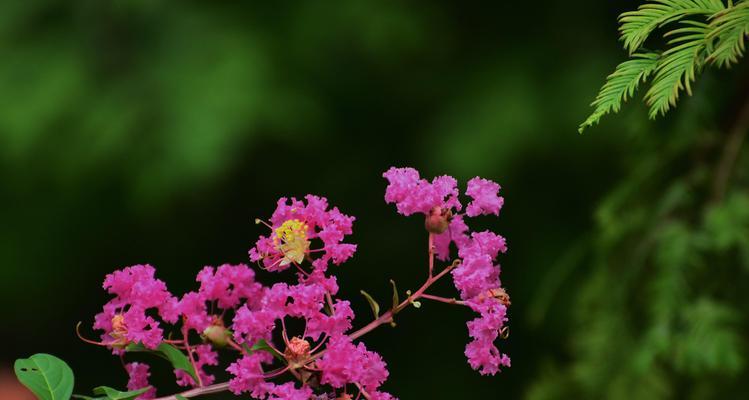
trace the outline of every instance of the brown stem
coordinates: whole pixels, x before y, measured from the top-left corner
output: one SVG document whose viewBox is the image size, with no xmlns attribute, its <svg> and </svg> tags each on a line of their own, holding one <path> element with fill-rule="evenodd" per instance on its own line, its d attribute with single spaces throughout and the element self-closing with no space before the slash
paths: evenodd
<svg viewBox="0 0 749 400">
<path fill-rule="evenodd" d="M 158 398 L 154 400 L 178 400 L 176 396 L 179 395 L 185 398 L 191 398 L 209 394 L 223 392 L 228 390 L 229 386 L 229 382 L 224 382 L 215 384 L 192 389 L 181 393 Z"/>
<path fill-rule="evenodd" d="M 425 299 L 441 302 L 449 304 L 465 305 L 465 302 L 458 300 L 454 298 L 447 298 L 439 296 L 436 296 L 424 293 L 421 297 Z"/>
<path fill-rule="evenodd" d="M 742 146 L 745 137 L 749 128 L 749 101 L 746 101 L 740 110 L 738 116 L 728 134 L 728 137 L 724 145 L 723 151 L 717 167 L 713 183 L 712 202 L 717 203 L 722 201 L 726 193 L 731 176 Z"/>
<path fill-rule="evenodd" d="M 430 279 L 433 275 L 434 263 L 434 235 L 430 232 L 428 236 L 428 247 L 429 247 L 428 251 L 429 257 L 429 277 Z"/>
<path fill-rule="evenodd" d="M 423 296 L 423 294 L 428 288 L 456 266 L 457 264 L 453 263 L 436 275 L 428 279 L 416 292 L 412 294 L 392 310 L 390 310 L 360 329 L 349 335 L 353 341 L 354 340 L 373 330 L 382 324 L 391 322 L 394 315 Z"/>
<path fill-rule="evenodd" d="M 187 321 L 186 319 L 183 319 L 183 335 L 184 345 L 188 354 L 189 358 L 194 371 L 197 382 L 198 387 L 203 387 L 203 385 L 199 370 L 191 347 L 188 340 L 189 329 L 185 325 Z"/>
</svg>

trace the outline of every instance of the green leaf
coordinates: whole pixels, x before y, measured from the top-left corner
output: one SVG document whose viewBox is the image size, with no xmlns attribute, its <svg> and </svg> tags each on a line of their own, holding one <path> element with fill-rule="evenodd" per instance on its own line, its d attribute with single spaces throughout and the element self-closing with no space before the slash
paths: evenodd
<svg viewBox="0 0 749 400">
<path fill-rule="evenodd" d="M 400 304 L 398 291 L 397 288 L 395 281 L 391 279 L 390 282 L 392 286 L 393 291 L 392 300 L 392 309 L 395 311 L 399 304 Z"/>
<path fill-rule="evenodd" d="M 411 305 L 412 304 L 417 309 L 421 307 L 421 302 L 419 301 L 415 301 L 411 299 L 410 298 L 412 294 L 411 290 L 408 290 L 407 289 L 406 294 L 409 298 L 407 299 Z"/>
<path fill-rule="evenodd" d="M 260 338 L 253 346 L 249 348 L 250 352 L 261 351 L 265 351 L 270 353 L 276 358 L 282 361 L 285 360 L 282 354 L 281 354 L 268 344 L 266 340 Z"/>
<path fill-rule="evenodd" d="M 712 63 L 721 67 L 726 67 L 738 62 L 738 60 L 743 54 L 745 50 L 745 39 L 749 32 L 749 2 L 744 1 L 717 14 L 712 17 L 710 25 L 712 29 L 707 38 L 718 40 L 708 59 Z"/>
<path fill-rule="evenodd" d="M 682 21 L 684 27 L 670 31 L 665 36 L 676 36 L 669 41 L 669 45 L 677 45 L 664 52 L 658 62 L 652 84 L 645 96 L 645 100 L 650 108 L 649 115 L 651 119 L 660 114 L 664 114 L 672 107 L 676 105 L 680 93 L 683 89 L 691 96 L 691 85 L 704 63 L 708 46 L 707 34 L 710 30 L 709 25 L 703 23 L 691 21 Z"/>
<path fill-rule="evenodd" d="M 618 65 L 613 73 L 608 76 L 606 81 L 593 103 L 594 111 L 579 127 L 579 132 L 582 133 L 586 127 L 594 125 L 605 115 L 612 112 L 618 112 L 622 104 L 627 100 L 632 97 L 640 83 L 646 81 L 656 67 L 661 54 L 650 52 L 634 54 L 631 59 Z"/>
<path fill-rule="evenodd" d="M 100 386 L 93 389 L 93 393 L 99 395 L 105 395 L 107 400 L 131 400 L 144 393 L 150 389 L 150 386 L 146 387 L 136 390 L 124 392 L 105 386 Z"/>
<path fill-rule="evenodd" d="M 188 400 L 188 399 L 181 395 L 177 394 L 175 394 L 175 398 L 178 400 Z"/>
<path fill-rule="evenodd" d="M 163 358 L 169 361 L 175 369 L 181 369 L 188 373 L 196 383 L 198 381 L 196 373 L 187 355 L 175 347 L 167 343 L 161 343 L 156 350 L 149 349 L 139 343 L 137 344 L 131 344 L 126 347 L 126 351 L 131 352 L 145 352 L 154 354 Z"/>
<path fill-rule="evenodd" d="M 621 39 L 624 43 L 624 47 L 632 54 L 640 48 L 653 30 L 691 15 L 703 15 L 710 16 L 721 11 L 725 8 L 721 0 L 652 0 L 640 6 L 637 10 L 623 13 L 619 19 L 621 23 L 620 29 Z"/>
<path fill-rule="evenodd" d="M 373 312 L 374 316 L 375 319 L 379 317 L 379 313 L 380 309 L 379 304 L 372 298 L 373 297 L 363 290 L 360 290 L 360 292 L 367 300 Z"/>
<path fill-rule="evenodd" d="M 19 359 L 15 361 L 14 367 L 15 373 L 20 382 L 30 390 L 41 400 L 68 400 L 71 396 L 74 384 L 74 376 L 72 371 L 66 363 L 58 358 L 48 354 L 36 354 L 27 359 Z"/>
</svg>

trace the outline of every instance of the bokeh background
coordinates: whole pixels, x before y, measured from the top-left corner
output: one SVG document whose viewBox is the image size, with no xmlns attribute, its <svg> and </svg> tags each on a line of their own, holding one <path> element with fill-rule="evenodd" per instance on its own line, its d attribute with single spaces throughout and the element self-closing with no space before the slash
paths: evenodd
<svg viewBox="0 0 749 400">
<path fill-rule="evenodd" d="M 746 92 L 746 62 L 730 71 L 707 71 L 677 111 L 653 123 L 638 100 L 580 136 L 576 130 L 606 75 L 626 56 L 617 39 L 617 15 L 638 5 L 631 1 L 437 2 L 260 2 L 78 1 L 36 0 L 0 3 L 0 303 L 0 386 L 3 399 L 23 399 L 12 378 L 12 360 L 42 351 L 65 359 L 76 372 L 76 393 L 87 393 L 98 384 L 124 388 L 126 377 L 116 356 L 77 340 L 73 327 L 81 320 L 87 328 L 107 297 L 100 287 L 105 274 L 123 266 L 150 262 L 175 294 L 193 289 L 194 276 L 203 265 L 248 262 L 246 252 L 262 230 L 252 220 L 270 215 L 278 197 L 320 194 L 357 219 L 353 239 L 360 247 L 354 259 L 336 270 L 343 296 L 353 301 L 360 327 L 371 317 L 360 288 L 387 302 L 390 277 L 404 290 L 419 285 L 425 273 L 425 237 L 421 219 L 400 217 L 383 199 L 385 182 L 380 174 L 391 166 L 414 166 L 426 176 L 450 173 L 463 182 L 477 174 L 500 182 L 506 203 L 499 218 L 485 218 L 475 227 L 494 229 L 507 237 L 510 251 L 501 259 L 503 283 L 512 297 L 510 338 L 498 344 L 512 357 L 512 367 L 491 378 L 470 370 L 463 355 L 469 311 L 432 303 L 403 313 L 395 329 L 384 327 L 366 337 L 368 346 L 383 354 L 392 374 L 383 388 L 404 399 L 509 398 L 740 398 L 748 393 L 745 363 L 749 202 L 742 190 L 746 168 L 737 167 L 728 201 L 706 202 L 711 172 L 720 156 L 723 133 Z M 163 395 L 171 392 L 169 368 L 155 367 L 154 380 Z M 698 247 L 727 231 L 719 248 Z M 266 283 L 278 278 L 260 273 Z"/>
</svg>

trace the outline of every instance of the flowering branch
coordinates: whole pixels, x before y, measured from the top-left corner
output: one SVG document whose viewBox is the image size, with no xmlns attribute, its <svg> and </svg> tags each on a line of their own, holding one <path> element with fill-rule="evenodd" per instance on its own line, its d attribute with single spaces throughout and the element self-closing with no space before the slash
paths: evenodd
<svg viewBox="0 0 749 400">
<path fill-rule="evenodd" d="M 363 291 L 374 311 L 374 319 L 359 329 L 352 330 L 354 314 L 348 301 L 338 298 L 338 282 L 329 272 L 330 267 L 340 265 L 353 256 L 357 246 L 343 241 L 352 231 L 354 218 L 329 207 L 325 198 L 309 195 L 302 200 L 281 198 L 269 221 L 256 220 L 271 232 L 259 238 L 249 252 L 250 260 L 271 273 L 291 269 L 296 271 L 297 282 L 265 286 L 255 280 L 254 271 L 245 265 L 223 265 L 217 268 L 207 266 L 197 274 L 199 289 L 177 297 L 168 292 L 165 283 L 155 278 L 155 269 L 148 265 L 135 265 L 107 275 L 103 286 L 114 297 L 95 318 L 94 329 L 102 331 L 101 342 L 81 337 L 84 341 L 106 347 L 122 358 L 132 351 L 155 351 L 173 364 L 177 384 L 191 388 L 157 400 L 176 400 L 227 391 L 237 394 L 248 393 L 255 399 L 307 400 L 318 394 L 344 400 L 359 399 L 390 400 L 395 398 L 379 389 L 389 374 L 381 357 L 357 340 L 385 323 L 394 324 L 394 316 L 410 305 L 419 308 L 423 299 L 468 307 L 480 315 L 466 324 L 472 340 L 464 349 L 469 365 L 483 374 L 495 374 L 502 367 L 509 367 L 511 361 L 495 347 L 495 340 L 507 336 L 506 311 L 511 302 L 499 279 L 500 267 L 494 260 L 506 250 L 505 238 L 490 231 L 471 232 L 465 220 L 482 215 L 498 215 L 503 203 L 498 184 L 479 177 L 469 180 L 465 194 L 472 199 L 463 210 L 455 179 L 448 176 L 435 177 L 431 182 L 420 178 L 416 169 L 392 168 L 383 175 L 388 180 L 385 201 L 394 204 L 402 215 L 423 214 L 428 235 L 428 273 L 425 282 L 401 302 L 393 280 L 393 306 L 381 315 L 376 301 Z M 156 398 L 154 389 L 149 383 L 150 372 L 148 364 L 122 362 L 129 375 L 128 388 L 142 399 Z M 208 367 L 219 365 L 218 352 L 225 348 L 234 351 L 239 357 L 225 369 L 233 376 L 228 382 L 216 383 Z M 442 297 L 425 292 L 449 273 L 461 299 Z M 435 258 L 442 261 L 455 260 L 441 271 L 435 272 Z M 201 335 L 203 343 L 195 344 L 188 341 L 192 331 Z M 297 324 L 287 324 L 286 318 L 304 323 L 301 332 L 291 331 Z M 181 338 L 164 337 L 165 329 L 181 333 Z M 457 247 L 457 257 L 451 254 L 451 246 Z"/>
<path fill-rule="evenodd" d="M 430 276 L 424 284 L 415 292 L 409 296 L 394 308 L 390 310 L 360 329 L 349 335 L 352 339 L 356 339 L 370 332 L 383 324 L 392 322 L 395 315 L 402 310 L 412 304 L 420 298 L 425 296 L 424 293 L 428 288 L 456 266 L 456 262 L 448 266 L 434 277 Z"/>
</svg>

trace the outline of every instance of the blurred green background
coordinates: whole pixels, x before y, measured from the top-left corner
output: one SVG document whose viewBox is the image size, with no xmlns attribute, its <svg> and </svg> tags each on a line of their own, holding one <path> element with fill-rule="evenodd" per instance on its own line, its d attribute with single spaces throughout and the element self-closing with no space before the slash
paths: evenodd
<svg viewBox="0 0 749 400">
<path fill-rule="evenodd" d="M 81 343 L 73 332 L 78 320 L 88 327 L 107 297 L 100 287 L 105 273 L 130 264 L 152 263 L 175 294 L 191 290 L 196 272 L 204 265 L 248 262 L 246 252 L 262 230 L 252 220 L 270 215 L 279 196 L 322 195 L 357 219 L 353 239 L 360 247 L 354 259 L 336 270 L 343 294 L 354 303 L 359 327 L 371 316 L 360 289 L 387 300 L 391 277 L 405 290 L 422 282 L 426 259 L 422 219 L 401 217 L 383 199 L 385 183 L 380 174 L 392 165 L 417 167 L 425 176 L 450 173 L 463 182 L 477 174 L 500 182 L 506 203 L 499 219 L 485 218 L 474 227 L 494 229 L 507 237 L 510 250 L 502 259 L 502 280 L 511 295 L 510 338 L 498 345 L 511 356 L 513 366 L 494 377 L 482 377 L 468 367 L 463 354 L 469 312 L 434 303 L 404 313 L 395 329 L 384 327 L 366 337 L 367 345 L 384 355 L 392 374 L 383 388 L 403 399 L 508 398 L 740 398 L 749 391 L 745 364 L 749 203 L 745 194 L 746 168 L 738 167 L 728 200 L 717 205 L 703 201 L 725 130 L 746 89 L 747 66 L 706 73 L 676 112 L 655 122 L 647 120 L 645 106 L 635 101 L 582 136 L 575 131 L 605 77 L 626 55 L 617 40 L 617 15 L 640 4 L 632 1 L 438 2 L 254 2 L 82 1 L 30 0 L 0 4 L 0 298 L 2 310 L 0 386 L 10 391 L 12 360 L 45 351 L 67 360 L 76 373 L 76 392 L 85 393 L 98 384 L 124 388 L 126 378 L 118 360 L 103 349 Z M 169 369 L 157 366 L 153 376 L 162 396 L 171 392 Z M 266 283 L 278 277 L 261 274 Z"/>
</svg>

